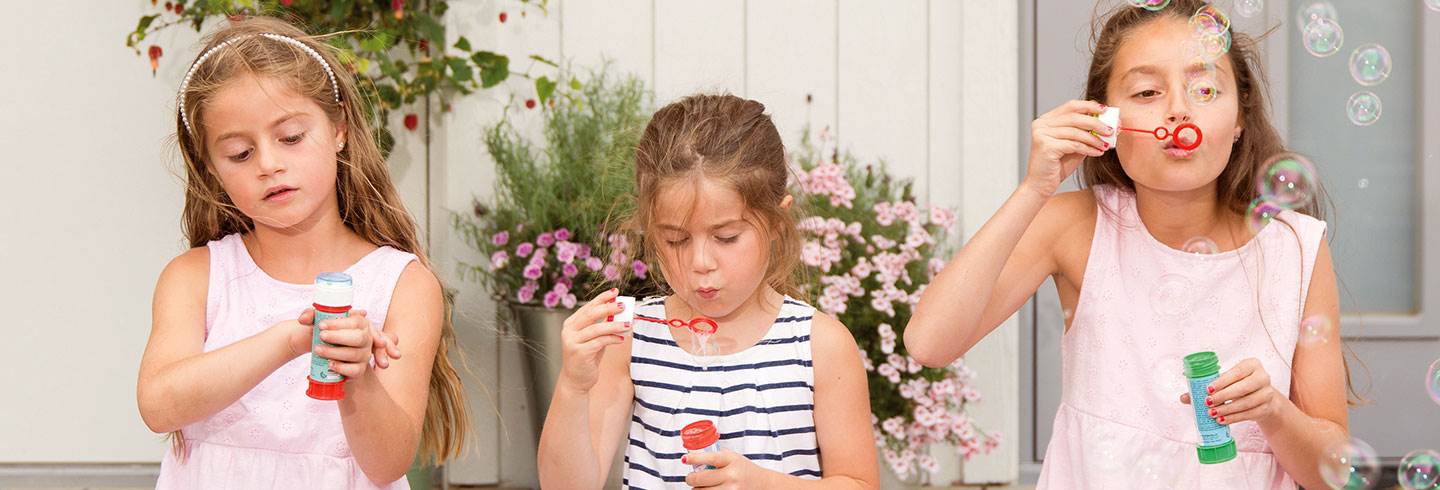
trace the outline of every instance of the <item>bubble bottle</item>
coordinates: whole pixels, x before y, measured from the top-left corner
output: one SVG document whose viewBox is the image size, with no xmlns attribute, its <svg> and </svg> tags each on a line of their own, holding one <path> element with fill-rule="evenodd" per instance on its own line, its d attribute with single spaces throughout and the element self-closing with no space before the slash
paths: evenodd
<svg viewBox="0 0 1440 490">
<path fill-rule="evenodd" d="M 721 451 L 718 444 L 719 434 L 713 423 L 709 420 L 700 420 L 684 426 L 680 432 L 683 445 L 687 451 L 716 452 Z M 716 468 L 712 465 L 693 465 L 693 471 L 698 471 Z"/>
<path fill-rule="evenodd" d="M 1207 388 L 1219 375 L 1219 364 L 1217 354 L 1207 351 L 1187 355 L 1184 359 L 1184 370 L 1189 383 L 1189 390 L 1197 427 L 1201 436 L 1201 443 L 1197 448 L 1199 461 L 1203 464 L 1215 464 L 1230 461 L 1236 457 L 1236 448 L 1228 427 L 1218 423 L 1209 414 L 1205 401 L 1208 395 Z"/>
<path fill-rule="evenodd" d="M 345 273 L 328 272 L 318 275 L 315 282 L 314 305 L 314 320 L 312 324 L 312 352 L 315 346 L 331 345 L 320 339 L 320 323 L 326 320 L 347 317 L 353 300 L 353 285 L 351 277 Z M 330 369 L 330 360 L 312 353 L 311 365 L 306 394 L 313 399 L 322 400 L 340 400 L 344 398 L 344 388 L 345 377 Z"/>
</svg>

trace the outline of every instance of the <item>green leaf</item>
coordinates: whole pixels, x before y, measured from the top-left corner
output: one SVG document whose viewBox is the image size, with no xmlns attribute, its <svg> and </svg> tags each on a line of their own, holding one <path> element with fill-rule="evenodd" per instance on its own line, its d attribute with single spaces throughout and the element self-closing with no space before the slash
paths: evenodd
<svg viewBox="0 0 1440 490">
<path fill-rule="evenodd" d="M 444 30 L 443 26 L 438 23 L 435 18 L 427 14 L 422 13 L 418 13 L 413 16 L 416 25 L 416 29 L 420 31 L 420 37 L 436 41 L 441 42 L 445 39 Z"/>
<path fill-rule="evenodd" d="M 463 58 L 455 57 L 447 57 L 446 62 L 452 73 L 455 80 L 462 82 L 473 80 L 473 72 L 467 60 Z"/>
<path fill-rule="evenodd" d="M 577 91 L 581 89 L 582 85 L 578 78 L 571 78 L 570 84 L 570 88 Z"/>
<path fill-rule="evenodd" d="M 553 61 L 536 54 L 533 54 L 528 57 L 531 59 L 554 67 L 559 68 L 559 65 Z"/>
<path fill-rule="evenodd" d="M 555 90 L 557 83 L 544 76 L 540 76 L 535 82 L 536 89 L 540 102 L 543 103 L 548 102 Z"/>
<path fill-rule="evenodd" d="M 454 46 L 456 48 L 463 51 L 468 52 L 472 51 L 471 45 L 467 38 L 461 36 L 457 41 Z"/>
<path fill-rule="evenodd" d="M 143 16 L 138 21 L 136 29 L 127 38 L 126 46 L 133 47 L 141 41 L 145 39 L 146 30 L 160 15 L 156 13 L 155 15 Z"/>
<path fill-rule="evenodd" d="M 401 96 L 394 86 L 390 84 L 381 84 L 376 86 L 378 97 L 389 107 L 399 107 L 401 104 Z"/>
<path fill-rule="evenodd" d="M 508 57 L 489 51 L 478 51 L 471 58 L 481 70 L 481 84 L 483 88 L 489 88 L 494 86 L 505 80 L 509 75 L 508 65 L 509 61 Z"/>
</svg>

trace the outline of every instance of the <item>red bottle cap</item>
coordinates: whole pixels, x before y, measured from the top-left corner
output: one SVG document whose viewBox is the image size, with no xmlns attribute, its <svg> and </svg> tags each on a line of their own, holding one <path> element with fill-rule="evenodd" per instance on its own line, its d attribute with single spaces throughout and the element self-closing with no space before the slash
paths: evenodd
<svg viewBox="0 0 1440 490">
<path fill-rule="evenodd" d="M 689 424 L 682 428 L 681 435 L 683 444 L 686 449 L 692 451 L 703 449 L 715 443 L 719 439 L 719 435 L 713 423 L 708 420 L 701 420 L 696 422 Z"/>
<path fill-rule="evenodd" d="M 342 400 L 344 397 L 344 386 L 345 380 L 332 383 L 320 382 L 306 376 L 309 383 L 306 393 L 309 397 L 319 400 Z"/>
</svg>

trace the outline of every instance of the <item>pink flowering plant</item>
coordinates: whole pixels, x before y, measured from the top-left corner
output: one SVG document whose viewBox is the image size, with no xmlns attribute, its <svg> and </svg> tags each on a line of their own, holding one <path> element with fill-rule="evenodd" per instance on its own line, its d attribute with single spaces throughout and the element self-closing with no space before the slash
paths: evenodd
<svg viewBox="0 0 1440 490">
<path fill-rule="evenodd" d="M 931 444 L 951 444 L 966 458 L 991 450 L 1000 443 L 999 435 L 978 428 L 965 411 L 967 404 L 980 402 L 982 396 L 970 385 L 975 374 L 960 360 L 944 368 L 926 368 L 908 355 L 902 342 L 904 327 L 927 284 L 943 265 L 942 254 L 946 238 L 957 222 L 951 209 L 917 204 L 910 181 L 892 179 L 882 165 L 861 164 L 851 155 L 837 152 L 826 130 L 813 140 L 807 133 L 790 157 L 797 166 L 797 195 L 807 215 L 799 223 L 802 233 L 802 262 L 808 270 L 806 292 L 817 299 L 817 307 L 846 323 L 857 341 L 868 376 L 875 442 L 894 474 L 902 478 L 939 471 L 939 462 L 924 449 Z"/>
<path fill-rule="evenodd" d="M 544 107 L 544 145 L 537 148 L 506 120 L 486 132 L 484 144 L 496 163 L 496 196 L 490 204 L 476 202 L 473 216 L 455 216 L 454 224 L 469 246 L 485 257 L 483 263 L 462 265 L 466 277 L 479 281 L 498 299 L 516 304 L 571 309 L 607 287 L 618 287 L 632 295 L 654 289 L 646 262 L 630 255 L 627 235 L 605 233 L 604 226 L 611 217 L 627 214 L 627 200 L 617 198 L 633 190 L 633 149 L 649 117 L 647 92 L 637 78 L 615 80 L 600 72 L 588 83 L 567 88 L 573 91 L 552 107 Z"/>
</svg>

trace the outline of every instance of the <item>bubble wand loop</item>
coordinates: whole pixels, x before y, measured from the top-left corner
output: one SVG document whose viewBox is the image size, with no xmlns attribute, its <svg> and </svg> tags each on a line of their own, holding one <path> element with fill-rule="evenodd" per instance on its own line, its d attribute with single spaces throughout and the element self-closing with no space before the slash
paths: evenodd
<svg viewBox="0 0 1440 490">
<path fill-rule="evenodd" d="M 1177 148 L 1188 151 L 1198 148 L 1203 140 L 1203 134 L 1199 127 L 1191 123 L 1184 123 L 1177 126 L 1173 131 L 1163 126 L 1157 127 L 1153 130 L 1147 130 L 1123 127 L 1118 127 L 1119 130 L 1151 134 L 1158 140 L 1162 141 L 1170 137 Z M 1194 132 L 1194 138 L 1188 143 L 1179 137 L 1180 133 L 1188 130 Z"/>
</svg>

